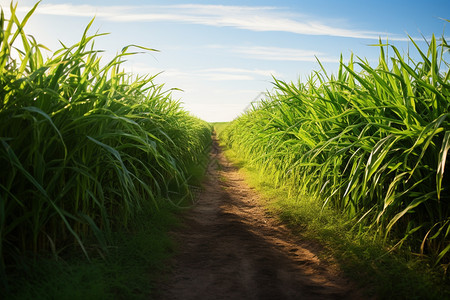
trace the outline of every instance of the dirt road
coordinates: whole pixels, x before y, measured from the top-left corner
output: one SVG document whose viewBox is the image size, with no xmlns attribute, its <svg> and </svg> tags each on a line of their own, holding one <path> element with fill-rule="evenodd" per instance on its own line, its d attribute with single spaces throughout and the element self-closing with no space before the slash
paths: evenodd
<svg viewBox="0 0 450 300">
<path fill-rule="evenodd" d="M 245 183 L 237 168 L 230 164 L 223 155 L 216 141 L 214 141 L 209 168 L 203 191 L 199 195 L 194 208 L 185 214 L 185 226 L 173 234 L 180 245 L 179 254 L 173 259 L 173 270 L 167 281 L 160 285 L 160 299 L 275 299 L 361 299 L 360 294 L 352 288 L 350 283 L 337 271 L 336 267 L 319 259 L 315 253 L 320 250 L 318 246 L 293 235 L 273 217 L 263 210 L 258 201 L 258 194 Z"/>
</svg>

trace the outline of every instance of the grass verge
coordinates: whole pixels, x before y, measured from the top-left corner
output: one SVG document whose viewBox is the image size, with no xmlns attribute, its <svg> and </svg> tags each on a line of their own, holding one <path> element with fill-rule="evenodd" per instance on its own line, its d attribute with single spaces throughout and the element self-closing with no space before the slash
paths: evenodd
<svg viewBox="0 0 450 300">
<path fill-rule="evenodd" d="M 414 256 L 406 249 L 388 250 L 394 245 L 385 244 L 378 238 L 374 238 L 373 230 L 359 227 L 342 213 L 326 207 L 322 208 L 317 201 L 308 197 L 290 194 L 286 187 L 275 186 L 273 181 L 248 163 L 239 158 L 234 150 L 226 149 L 225 154 L 230 161 L 237 165 L 241 166 L 247 182 L 261 193 L 266 209 L 277 216 L 297 234 L 305 238 L 320 242 L 324 249 L 322 254 L 323 258 L 332 257 L 347 276 L 366 291 L 368 297 L 374 296 L 380 299 L 450 299 L 450 285 L 447 279 L 440 277 L 441 272 L 434 269 L 426 259 Z"/>
<path fill-rule="evenodd" d="M 114 233 L 115 243 L 104 257 L 98 255 L 89 262 L 79 253 L 72 253 L 56 260 L 54 257 L 42 258 L 32 261 L 23 260 L 20 269 L 15 273 L 10 291 L 7 295 L 8 299 L 150 299 L 156 295 L 155 284 L 167 270 L 166 260 L 173 254 L 175 245 L 168 235 L 168 231 L 179 224 L 176 213 L 180 210 L 171 205 L 167 204 L 162 206 L 157 214 L 151 216 L 147 215 L 140 215 L 135 221 L 130 230 Z"/>
<path fill-rule="evenodd" d="M 113 234 L 112 244 L 106 253 L 100 251 L 100 247 L 92 240 L 89 246 L 91 261 L 86 260 L 85 256 L 76 248 L 57 256 L 46 253 L 35 259 L 22 257 L 10 281 L 9 291 L 0 291 L 8 299 L 154 299 L 158 294 L 157 283 L 164 279 L 170 267 L 167 263 L 168 259 L 176 252 L 177 246 L 167 232 L 181 225 L 179 214 L 190 205 L 190 201 L 186 199 L 178 206 L 173 205 L 168 201 L 160 201 L 159 211 L 145 209 L 135 217 L 129 227 Z M 210 146 L 206 146 L 204 152 L 200 153 L 196 163 L 192 163 L 187 166 L 190 175 L 188 183 L 192 190 L 198 189 L 205 175 L 205 171 L 209 160 L 209 152 Z"/>
<path fill-rule="evenodd" d="M 215 131 L 217 136 L 221 136 L 220 135 L 225 128 L 231 123 L 229 122 L 212 122 L 214 123 L 209 123 L 213 126 L 214 130 Z"/>
</svg>

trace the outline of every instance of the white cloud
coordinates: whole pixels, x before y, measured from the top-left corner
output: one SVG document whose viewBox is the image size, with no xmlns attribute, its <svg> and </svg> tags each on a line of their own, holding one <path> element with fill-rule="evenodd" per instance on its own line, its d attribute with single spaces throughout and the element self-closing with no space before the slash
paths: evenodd
<svg viewBox="0 0 450 300">
<path fill-rule="evenodd" d="M 247 80 L 250 81 L 260 79 L 269 79 L 272 75 L 276 76 L 280 76 L 282 75 L 274 70 L 249 69 L 235 68 L 214 68 L 191 70 L 169 69 L 163 70 L 156 68 L 139 65 L 134 65 L 129 67 L 133 73 L 144 74 L 155 74 L 162 73 L 157 76 L 169 80 L 187 80 L 210 81 L 235 81 L 233 80 L 243 81 Z"/>
<path fill-rule="evenodd" d="M 213 68 L 211 69 L 204 69 L 197 72 L 198 75 L 203 77 L 208 80 L 256 80 L 256 77 L 263 78 L 269 78 L 273 75 L 275 76 L 279 76 L 279 73 L 273 70 L 248 69 L 234 68 Z"/>
<path fill-rule="evenodd" d="M 249 58 L 264 60 L 289 61 L 302 61 L 317 62 L 316 57 L 320 57 L 320 61 L 327 62 L 338 62 L 338 59 L 330 58 L 326 57 L 325 54 L 317 51 L 290 48 L 272 47 L 253 46 L 249 47 L 235 47 L 230 50 L 236 53 L 242 54 Z"/>
<path fill-rule="evenodd" d="M 231 27 L 254 31 L 273 31 L 288 32 L 305 35 L 317 35 L 345 37 L 363 39 L 377 39 L 388 35 L 391 40 L 406 40 L 405 38 L 389 33 L 348 29 L 318 21 L 312 21 L 306 16 L 292 13 L 280 8 L 259 6 L 252 7 L 248 6 L 204 5 L 199 4 L 177 5 L 110 6 L 75 5 L 71 4 L 40 4 L 36 12 L 38 14 L 73 16 L 96 17 L 115 22 L 178 22 L 220 27 Z M 18 7 L 22 11 L 28 11 L 31 7 Z"/>
</svg>

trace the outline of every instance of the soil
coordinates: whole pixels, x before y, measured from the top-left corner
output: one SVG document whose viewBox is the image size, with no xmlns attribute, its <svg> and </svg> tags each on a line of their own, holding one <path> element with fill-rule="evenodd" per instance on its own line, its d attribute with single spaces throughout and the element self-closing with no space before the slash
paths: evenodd
<svg viewBox="0 0 450 300">
<path fill-rule="evenodd" d="M 194 207 L 183 215 L 184 226 L 172 234 L 179 245 L 177 255 L 173 258 L 171 272 L 166 280 L 159 285 L 159 299 L 215 299 L 359 299 L 364 298 L 358 289 L 342 275 L 336 265 L 329 260 L 319 259 L 321 248 L 317 243 L 303 239 L 298 234 L 294 234 L 263 208 L 258 192 L 247 185 L 237 167 L 233 166 L 224 156 L 214 137 L 210 161 L 203 189 L 199 193 Z"/>
</svg>

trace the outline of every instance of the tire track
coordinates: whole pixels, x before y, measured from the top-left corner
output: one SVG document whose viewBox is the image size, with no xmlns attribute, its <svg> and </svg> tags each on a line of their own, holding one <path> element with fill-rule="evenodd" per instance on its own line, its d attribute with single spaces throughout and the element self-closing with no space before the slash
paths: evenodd
<svg viewBox="0 0 450 300">
<path fill-rule="evenodd" d="M 304 241 L 294 235 L 274 218 L 267 214 L 259 203 L 258 194 L 245 183 L 237 168 L 229 163 L 223 155 L 217 142 L 214 138 L 210 161 L 204 185 L 193 208 L 184 215 L 184 227 L 173 234 L 180 248 L 172 263 L 173 268 L 166 281 L 160 284 L 159 299 L 314 299 L 360 299 L 362 294 L 347 280 L 343 277 L 334 265 L 320 260 L 316 254 L 321 248 L 312 242 Z"/>
</svg>

